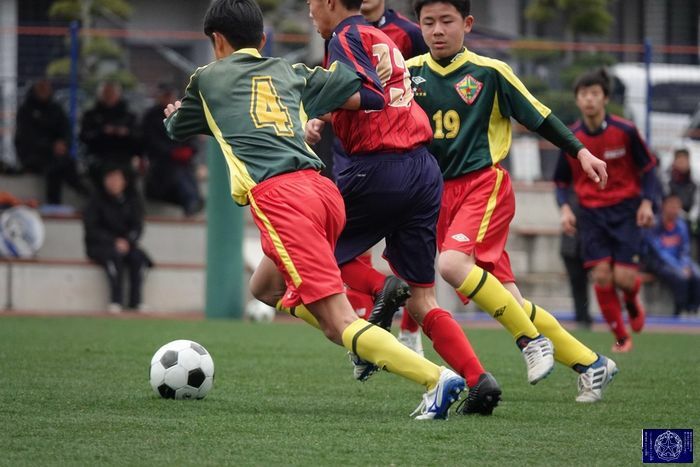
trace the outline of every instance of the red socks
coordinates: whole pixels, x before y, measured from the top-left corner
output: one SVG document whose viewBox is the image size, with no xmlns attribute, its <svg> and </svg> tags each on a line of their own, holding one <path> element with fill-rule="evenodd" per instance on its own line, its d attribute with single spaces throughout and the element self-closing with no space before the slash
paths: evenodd
<svg viewBox="0 0 700 467">
<path fill-rule="evenodd" d="M 624 301 L 627 303 L 634 302 L 640 290 L 641 286 L 641 281 L 640 277 L 636 277 L 635 283 L 633 289 L 629 291 L 625 291 L 623 290 L 624 297 Z"/>
<path fill-rule="evenodd" d="M 432 340 L 434 349 L 452 368 L 465 378 L 469 387 L 472 387 L 478 383 L 479 376 L 485 372 L 468 339 L 462 329 L 449 312 L 436 308 L 427 313 L 423 321 L 423 332 Z"/>
<path fill-rule="evenodd" d="M 414 333 L 419 329 L 419 325 L 405 309 L 402 314 L 402 318 L 400 327 L 401 331 L 406 331 Z"/>
<path fill-rule="evenodd" d="M 614 285 L 606 286 L 595 285 L 594 288 L 596 295 L 602 314 L 609 325 L 617 340 L 621 340 L 629 337 L 623 321 L 622 315 L 621 304 Z"/>
<path fill-rule="evenodd" d="M 341 276 L 345 284 L 350 288 L 362 293 L 375 296 L 382 290 L 386 277 L 366 263 L 366 260 L 361 260 L 356 258 L 340 267 Z"/>
<path fill-rule="evenodd" d="M 368 318 L 373 308 L 374 304 L 373 298 L 369 295 L 359 292 L 349 288 L 346 288 L 346 295 L 352 307 L 358 315 L 364 319 Z"/>
</svg>

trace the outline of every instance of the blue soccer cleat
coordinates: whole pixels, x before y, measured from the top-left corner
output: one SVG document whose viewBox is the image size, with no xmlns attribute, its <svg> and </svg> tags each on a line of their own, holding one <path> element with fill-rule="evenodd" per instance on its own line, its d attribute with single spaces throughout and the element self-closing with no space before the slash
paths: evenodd
<svg viewBox="0 0 700 467">
<path fill-rule="evenodd" d="M 466 383 L 464 379 L 453 371 L 443 367 L 437 384 L 433 389 L 428 391 L 424 394 L 421 402 L 411 415 L 417 420 L 444 419 L 448 419 L 448 412 L 451 405 L 458 400 L 460 393 L 466 389 Z"/>
</svg>

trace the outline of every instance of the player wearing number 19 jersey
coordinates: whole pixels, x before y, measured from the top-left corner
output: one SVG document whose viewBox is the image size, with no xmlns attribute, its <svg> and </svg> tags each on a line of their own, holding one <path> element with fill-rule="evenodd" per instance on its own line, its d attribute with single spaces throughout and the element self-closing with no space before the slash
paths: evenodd
<svg viewBox="0 0 700 467">
<path fill-rule="evenodd" d="M 578 402 L 594 402 L 602 397 L 602 389 L 616 371 L 614 363 L 596 354 L 574 338 L 545 310 L 522 298 L 516 285 L 505 246 L 515 207 L 515 200 L 508 173 L 499 164 L 508 154 L 511 141 L 511 117 L 588 163 L 604 172 L 605 164 L 597 160 L 546 107 L 533 97 L 505 63 L 475 54 L 464 47 L 464 33 L 471 30 L 474 19 L 469 13 L 470 0 L 419 0 L 414 4 L 424 38 L 430 49 L 429 53 L 407 61 L 414 85 L 415 98 L 431 118 L 434 138 L 429 148 L 438 160 L 445 182 L 445 187 L 437 230 L 440 274 L 464 297 L 471 299 L 509 330 L 521 350 L 528 368 L 528 381 L 533 384 L 546 377 L 553 368 L 553 358 L 580 372 Z"/>
<path fill-rule="evenodd" d="M 432 134 L 427 116 L 414 102 L 408 73 L 400 50 L 384 33 L 368 24 L 359 13 L 362 0 L 308 0 L 310 14 L 318 31 L 324 39 L 329 39 L 328 52 L 330 62 L 337 61 L 350 66 L 364 81 L 360 92 L 363 102 L 381 101 L 382 109 L 374 112 L 337 110 L 332 113 L 333 129 L 350 157 L 350 166 L 339 175 L 337 182 L 346 204 L 347 224 L 336 245 L 336 255 L 343 279 L 350 288 L 362 289 L 350 281 L 358 279 L 357 270 L 372 270 L 355 258 L 383 239 L 386 243 L 384 255 L 395 273 L 410 285 L 412 295 L 406 306 L 417 321 L 421 322 L 439 354 L 456 370 L 466 378 L 471 389 L 466 412 L 490 414 L 497 403 L 500 390 L 487 394 L 478 387 L 484 377 L 496 383 L 484 370 L 465 335 L 449 313 L 438 306 L 434 292 L 435 225 L 439 211 L 442 188 L 442 178 L 436 160 L 425 148 Z"/>
</svg>

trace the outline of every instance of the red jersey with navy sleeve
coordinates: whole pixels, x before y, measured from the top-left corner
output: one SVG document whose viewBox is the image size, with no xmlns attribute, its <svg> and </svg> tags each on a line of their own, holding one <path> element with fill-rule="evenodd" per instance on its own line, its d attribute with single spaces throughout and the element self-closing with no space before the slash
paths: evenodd
<svg viewBox="0 0 700 467">
<path fill-rule="evenodd" d="M 581 121 L 577 121 L 570 129 L 590 152 L 607 163 L 608 181 L 607 186 L 602 190 L 584 173 L 578 160 L 563 153 L 561 154 L 555 171 L 554 180 L 559 188 L 572 185 L 581 205 L 587 208 L 595 208 L 615 205 L 625 200 L 642 197 L 642 175 L 654 169 L 657 160 L 650 152 L 633 123 L 620 117 L 608 114 L 599 129 L 591 131 Z"/>
<path fill-rule="evenodd" d="M 378 28 L 388 36 L 398 47 L 405 59 L 411 58 L 428 52 L 429 50 L 423 39 L 420 28 L 417 24 L 392 9 L 386 9 L 379 21 L 369 23 Z"/>
<path fill-rule="evenodd" d="M 380 97 L 384 104 L 382 110 L 338 110 L 333 112 L 332 117 L 333 128 L 347 154 L 352 155 L 381 152 L 403 152 L 428 143 L 432 138 L 432 132 L 429 120 L 425 113 L 414 101 L 410 81 L 410 75 L 405 66 L 403 56 L 395 43 L 380 30 L 372 26 L 361 16 L 357 15 L 345 19 L 336 28 L 328 44 L 327 62 L 340 61 L 353 68 L 363 81 L 360 93 L 364 108 L 369 108 L 365 103 Z"/>
</svg>

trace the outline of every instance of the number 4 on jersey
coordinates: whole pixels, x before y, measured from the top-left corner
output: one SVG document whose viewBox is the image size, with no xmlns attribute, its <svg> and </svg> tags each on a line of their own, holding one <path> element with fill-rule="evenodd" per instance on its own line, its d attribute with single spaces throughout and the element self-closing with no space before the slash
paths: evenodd
<svg viewBox="0 0 700 467">
<path fill-rule="evenodd" d="M 294 136 L 291 119 L 287 107 L 282 102 L 272 82 L 271 76 L 261 76 L 257 77 L 253 77 L 252 84 L 251 105 L 250 112 L 253 122 L 257 128 L 268 127 L 272 127 L 278 136 Z"/>
</svg>

